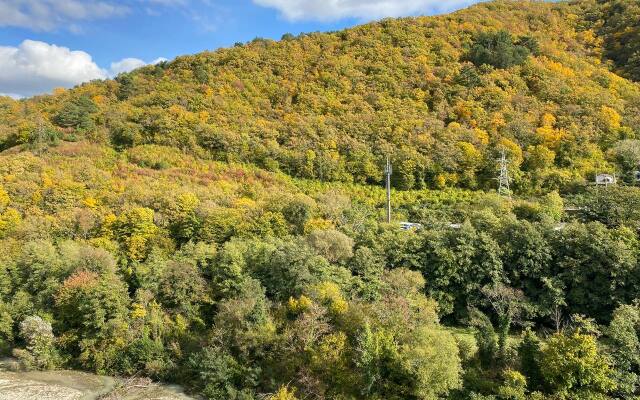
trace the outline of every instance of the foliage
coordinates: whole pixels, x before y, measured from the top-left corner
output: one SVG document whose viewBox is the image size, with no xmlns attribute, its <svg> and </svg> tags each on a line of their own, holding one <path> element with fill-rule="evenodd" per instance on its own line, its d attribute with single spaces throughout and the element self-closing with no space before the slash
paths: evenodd
<svg viewBox="0 0 640 400">
<path fill-rule="evenodd" d="M 591 179 L 597 171 L 621 169 L 615 154 L 607 152 L 621 141 L 634 139 L 640 130 L 638 115 L 639 86 L 610 72 L 600 59 L 608 55 L 621 57 L 620 62 L 632 70 L 637 36 L 637 6 L 630 0 L 620 0 L 601 4 L 552 2 L 542 3 L 497 2 L 460 11 L 453 17 L 420 17 L 407 20 L 386 20 L 338 32 L 305 34 L 279 41 L 261 40 L 217 51 L 181 57 L 162 66 L 151 66 L 121 75 L 114 80 L 89 83 L 70 91 L 17 102 L 4 98 L 0 104 L 0 149 L 36 142 L 41 149 L 60 140 L 84 139 L 127 151 L 137 164 L 159 170 L 179 166 L 173 156 L 177 150 L 226 162 L 250 163 L 270 171 L 280 171 L 294 177 L 329 182 L 381 183 L 384 160 L 389 154 L 394 164 L 393 186 L 403 190 L 429 188 L 495 189 L 495 160 L 501 149 L 506 148 L 515 192 L 534 193 L 567 189 Z M 291 203 L 282 214 L 302 232 L 305 220 L 304 205 Z M 171 147 L 171 151 L 159 152 L 157 146 Z"/>
<path fill-rule="evenodd" d="M 61 361 L 60 357 L 55 346 L 55 339 L 52 329 L 51 324 L 36 316 L 31 316 L 24 319 L 19 326 L 20 330 L 19 334 L 26 344 L 26 349 L 22 350 L 18 349 L 14 350 L 14 355 L 16 355 L 26 369 L 52 369 L 59 365 Z"/>
<path fill-rule="evenodd" d="M 521 65 L 526 59 L 530 55 L 531 51 L 528 47 L 515 41 L 509 32 L 505 31 L 500 31 L 493 33 L 481 33 L 476 37 L 467 57 L 471 61 L 477 66 L 489 65 L 498 68 L 505 69 L 517 65 Z M 526 41 L 522 40 L 523 43 L 530 44 Z M 534 47 L 532 43 L 530 46 Z"/>
<path fill-rule="evenodd" d="M 498 396 L 502 399 L 509 399 L 514 400 L 523 399 L 527 398 L 526 393 L 527 382 L 525 377 L 517 371 L 511 370 L 506 370 L 504 373 L 504 381 L 502 385 L 498 388 Z"/>
<path fill-rule="evenodd" d="M 314 231 L 309 235 L 308 240 L 311 246 L 320 254 L 325 257 L 328 261 L 333 262 L 345 261 L 349 259 L 353 256 L 353 240 L 341 232 L 333 230 L 328 230 L 326 231 Z"/>
<path fill-rule="evenodd" d="M 583 194 L 576 196 L 575 203 L 580 209 L 580 213 L 585 220 L 593 220 L 598 221 L 609 226 L 617 226 L 624 225 L 635 226 L 640 221 L 640 217 L 637 213 L 638 196 L 639 192 L 635 188 L 623 187 L 615 187 L 603 191 L 602 188 L 595 188 L 586 190 Z"/>
<path fill-rule="evenodd" d="M 408 348 L 399 345 L 394 339 L 393 334 L 384 330 L 373 332 L 366 326 L 358 340 L 358 366 L 365 378 L 362 393 L 366 398 L 386 398 L 397 399 L 409 397 L 421 399 L 434 399 L 459 386 L 459 362 L 457 358 L 455 341 L 448 333 L 429 330 L 421 330 L 415 333 L 415 337 L 408 344 Z"/>
<path fill-rule="evenodd" d="M 536 334 L 529 329 L 524 332 L 522 340 L 518 349 L 518 353 L 521 361 L 521 368 L 529 389 L 532 391 L 541 389 L 542 379 L 541 371 L 544 367 L 541 363 L 541 341 Z"/>
<path fill-rule="evenodd" d="M 65 128 L 75 128 L 81 130 L 89 130 L 95 127 L 90 115 L 98 110 L 94 102 L 87 96 L 81 96 L 81 97 L 73 99 L 63 105 L 62 109 L 54 116 L 53 121 L 55 123 L 59 126 Z"/>
<path fill-rule="evenodd" d="M 615 370 L 616 379 L 618 387 L 617 393 L 623 397 L 632 396 L 636 393 L 640 384 L 640 380 L 639 376 L 640 370 L 640 311 L 637 305 L 622 305 L 615 310 L 613 318 L 608 328 L 607 333 L 609 342 L 612 347 L 611 353 Z"/>
<path fill-rule="evenodd" d="M 498 336 L 489 318 L 484 314 L 480 312 L 476 312 L 471 322 L 475 329 L 475 337 L 478 347 L 478 354 L 480 362 L 487 368 L 495 366 L 494 364 L 498 357 Z"/>
<path fill-rule="evenodd" d="M 550 338 L 542 352 L 541 363 L 544 367 L 542 371 L 545 383 L 551 391 L 566 395 L 573 394 L 587 397 L 599 394 L 605 394 L 615 389 L 615 384 L 611 377 L 611 368 L 605 357 L 598 351 L 596 341 L 594 337 L 577 332 L 568 335 L 557 334 Z"/>
<path fill-rule="evenodd" d="M 287 35 L 279 43 L 265 39 L 196 55 L 32 99 L 0 101 L 0 354 L 14 354 L 33 368 L 78 368 L 116 375 L 141 375 L 176 382 L 210 399 L 453 399 L 632 398 L 639 395 L 638 322 L 640 189 L 633 186 L 639 158 L 640 85 L 610 72 L 612 37 L 625 38 L 632 49 L 634 3 L 618 2 L 489 2 L 446 16 L 384 20 L 339 32 Z M 495 194 L 496 160 L 504 149 L 514 198 Z M 384 223 L 386 199 L 381 168 L 389 155 L 393 165 L 393 223 Z M 586 185 L 601 172 L 615 173 L 621 184 L 604 188 Z M 625 47 L 615 69 L 631 75 L 634 60 Z M 420 229 L 400 230 L 397 221 L 420 222 Z"/>
<path fill-rule="evenodd" d="M 269 397 L 269 400 L 296 400 L 295 394 L 295 390 L 291 390 L 286 387 L 287 386 L 282 386 L 276 393 Z"/>
<path fill-rule="evenodd" d="M 617 0 L 608 2 L 600 2 L 599 9 L 603 23 L 600 29 L 604 39 L 605 55 L 612 60 L 619 69 L 621 73 L 635 80 L 640 80 L 640 26 L 638 22 L 640 14 L 640 9 L 634 1 Z"/>
</svg>

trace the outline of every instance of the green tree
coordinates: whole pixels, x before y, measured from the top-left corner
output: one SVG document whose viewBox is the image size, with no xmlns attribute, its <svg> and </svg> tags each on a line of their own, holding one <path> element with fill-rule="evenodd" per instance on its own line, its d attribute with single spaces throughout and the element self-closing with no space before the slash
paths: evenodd
<svg viewBox="0 0 640 400">
<path fill-rule="evenodd" d="M 295 232 L 299 234 L 303 233 L 306 224 L 311 218 L 313 214 L 313 204 L 312 200 L 304 197 L 298 197 L 293 199 L 284 207 L 282 212 L 287 221 L 293 226 Z"/>
<path fill-rule="evenodd" d="M 14 311 L 9 305 L 5 303 L 0 301 L 0 350 L 7 351 L 9 347 L 12 343 L 14 339 L 14 334 L 13 330 L 14 322 L 12 315 L 12 311 Z"/>
<path fill-rule="evenodd" d="M 531 329 L 527 329 L 522 336 L 522 340 L 518 348 L 518 355 L 520 359 L 521 368 L 523 373 L 526 378 L 529 391 L 536 391 L 541 389 L 543 381 L 541 369 L 545 366 L 540 361 L 541 354 L 542 342 L 535 333 Z"/>
<path fill-rule="evenodd" d="M 504 360 L 506 356 L 509 335 L 511 326 L 521 314 L 523 309 L 526 305 L 523 293 L 517 290 L 500 283 L 497 283 L 491 286 L 484 286 L 481 290 L 487 301 L 496 314 L 498 322 L 498 354 Z"/>
<path fill-rule="evenodd" d="M 522 64 L 531 53 L 530 49 L 524 45 L 518 43 L 509 32 L 502 30 L 495 32 L 485 32 L 478 34 L 475 38 L 467 57 L 471 61 L 477 66 L 481 66 L 485 64 L 498 68 L 505 69 L 513 66 Z"/>
<path fill-rule="evenodd" d="M 355 282 L 358 295 L 364 299 L 373 300 L 379 296 L 383 284 L 382 279 L 384 271 L 384 259 L 367 247 L 360 247 L 355 252 L 349 263 L 349 268 L 354 276 L 360 279 Z"/>
<path fill-rule="evenodd" d="M 243 283 L 237 296 L 227 299 L 220 303 L 211 335 L 211 345 L 191 356 L 189 365 L 197 374 L 197 383 L 206 397 L 210 399 L 253 399 L 262 373 L 261 366 L 261 358 L 268 346 L 272 344 L 275 334 L 275 327 L 268 311 L 268 302 L 260 283 L 254 280 L 248 280 Z"/>
<path fill-rule="evenodd" d="M 64 263 L 54 245 L 48 241 L 41 240 L 26 243 L 22 249 L 21 253 L 17 258 L 14 273 L 15 290 L 20 288 L 33 296 L 31 301 L 35 302 L 36 306 L 45 310 L 50 310 L 53 297 L 63 281 L 72 273 L 72 267 Z"/>
<path fill-rule="evenodd" d="M 53 117 L 53 122 L 59 126 L 67 128 L 74 128 L 87 131 L 94 128 L 95 124 L 91 115 L 97 111 L 97 107 L 90 97 L 86 96 L 81 96 L 72 99 L 65 103 L 59 112 Z"/>
<path fill-rule="evenodd" d="M 598 8 L 596 12 L 602 22 L 600 26 L 600 32 L 604 38 L 604 48 L 606 57 L 612 60 L 621 72 L 632 79 L 640 81 L 640 25 L 638 22 L 638 16 L 640 16 L 640 10 L 635 2 L 626 0 L 616 0 L 608 2 L 600 2 L 596 3 Z"/>
<path fill-rule="evenodd" d="M 525 377 L 520 372 L 509 369 L 503 372 L 503 382 L 498 389 L 498 398 L 506 400 L 523 400 L 527 398 L 526 394 L 527 382 Z"/>
<path fill-rule="evenodd" d="M 134 261 L 141 261 L 145 259 L 150 250 L 151 239 L 155 237 L 159 230 L 154 221 L 154 211 L 150 209 L 141 207 L 136 207 L 125 211 L 118 217 L 109 221 L 103 229 L 111 229 L 115 235 L 115 238 L 121 242 L 128 257 Z"/>
<path fill-rule="evenodd" d="M 191 369 L 196 372 L 196 380 L 198 387 L 207 399 L 216 400 L 251 400 L 255 398 L 253 392 L 250 387 L 252 386 L 251 377 L 252 370 L 243 367 L 237 360 L 224 349 L 213 347 L 206 347 L 200 352 L 193 355 L 190 359 L 188 364 Z"/>
<path fill-rule="evenodd" d="M 551 268 L 552 264 L 553 252 L 548 238 L 549 232 L 545 225 L 539 224 L 533 224 L 527 221 L 519 221 L 509 224 L 500 232 L 503 254 L 502 258 L 506 276 L 511 285 L 522 291 L 531 302 L 531 306 L 536 309 L 536 313 L 547 314 L 552 310 L 544 301 L 547 297 L 548 289 L 543 280 L 552 275 Z"/>
<path fill-rule="evenodd" d="M 62 360 L 55 345 L 55 339 L 51 324 L 45 321 L 40 316 L 29 316 L 22 321 L 19 326 L 19 336 L 25 341 L 26 349 L 15 349 L 14 354 L 27 369 L 53 369 L 60 365 Z"/>
<path fill-rule="evenodd" d="M 329 261 L 334 263 L 348 261 L 353 255 L 353 249 L 354 243 L 352 239 L 343 233 L 335 230 L 317 230 L 310 233 L 307 238 L 307 241 L 318 253 Z"/>
<path fill-rule="evenodd" d="M 612 369 L 607 359 L 598 349 L 595 337 L 577 332 L 569 334 L 556 334 L 549 339 L 542 350 L 540 362 L 542 375 L 548 392 L 578 398 L 589 398 L 590 396 L 605 395 L 616 389 L 615 382 L 612 378 Z"/>
<path fill-rule="evenodd" d="M 635 297 L 634 288 L 637 284 L 637 237 L 628 228 L 608 229 L 598 222 L 584 225 L 570 225 L 557 233 L 557 238 L 554 242 L 554 268 L 566 291 L 565 299 L 570 314 L 583 314 L 604 321 L 608 321 L 616 305 L 630 303 Z"/>
<path fill-rule="evenodd" d="M 471 324 L 475 329 L 474 333 L 478 347 L 478 354 L 481 364 L 486 368 L 494 367 L 499 355 L 498 335 L 496 333 L 490 319 L 483 313 L 475 309 L 471 315 Z"/>
<path fill-rule="evenodd" d="M 169 205 L 170 230 L 172 235 L 179 244 L 185 243 L 197 236 L 201 223 L 197 213 L 197 209 L 201 201 L 193 193 L 185 193 L 178 196 L 175 201 Z"/>
<path fill-rule="evenodd" d="M 635 184 L 637 178 L 634 174 L 640 170 L 640 140 L 628 139 L 617 142 L 609 152 L 611 156 L 619 167 L 623 178 L 627 183 Z"/>
<path fill-rule="evenodd" d="M 597 221 L 611 227 L 616 227 L 621 225 L 636 226 L 640 223 L 640 214 L 638 206 L 640 206 L 640 189 L 634 187 L 630 187 L 616 186 L 618 187 L 600 188 L 589 188 L 582 194 L 575 197 L 574 202 L 576 206 L 580 208 L 580 215 L 584 221 Z"/>
<path fill-rule="evenodd" d="M 611 348 L 611 354 L 615 371 L 615 375 L 618 385 L 617 394 L 623 398 L 632 397 L 637 391 L 640 385 L 640 308 L 636 305 L 622 305 L 616 309 L 611 322 L 606 330 L 607 341 Z"/>
<path fill-rule="evenodd" d="M 292 297 L 296 297 L 303 293 L 304 289 L 320 282 L 327 281 L 336 282 L 341 285 L 349 285 L 351 276 L 346 268 L 331 265 L 326 259 L 315 254 L 313 250 L 302 241 L 296 240 L 287 240 L 283 241 L 276 240 L 267 242 L 249 242 L 252 247 L 246 249 L 247 264 L 250 275 L 260 281 L 266 289 L 268 297 L 282 302 Z"/>
<path fill-rule="evenodd" d="M 184 317 L 189 321 L 194 321 L 201 322 L 200 310 L 200 306 L 211 301 L 206 291 L 206 282 L 202 276 L 200 271 L 192 260 L 183 258 L 175 260 L 169 261 L 158 280 L 158 298 L 166 309 L 171 311 Z"/>
<path fill-rule="evenodd" d="M 408 251 L 417 253 L 420 258 L 420 269 L 424 276 L 429 278 L 427 282 L 427 292 L 439 302 L 441 315 L 447 315 L 454 313 L 454 317 L 463 317 L 467 312 L 467 307 L 476 304 L 480 304 L 482 298 L 481 287 L 502 281 L 503 267 L 500 257 L 501 251 L 498 245 L 487 233 L 478 231 L 466 223 L 461 229 L 457 230 L 450 229 L 442 231 L 427 231 L 422 234 L 422 248 Z"/>
<path fill-rule="evenodd" d="M 65 336 L 70 347 L 69 351 L 74 355 L 81 366 L 88 369 L 103 373 L 114 371 L 118 353 L 123 349 L 126 343 L 130 299 L 126 286 L 113 271 L 108 272 L 101 275 L 86 271 L 78 271 L 65 280 L 55 296 L 56 318 Z"/>
</svg>

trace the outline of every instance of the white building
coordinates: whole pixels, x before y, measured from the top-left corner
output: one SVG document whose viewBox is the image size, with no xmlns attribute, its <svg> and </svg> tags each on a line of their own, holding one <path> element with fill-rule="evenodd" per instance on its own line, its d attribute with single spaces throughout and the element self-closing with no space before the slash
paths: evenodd
<svg viewBox="0 0 640 400">
<path fill-rule="evenodd" d="M 403 230 L 409 230 L 413 229 L 418 230 L 423 228 L 422 224 L 407 222 L 401 222 L 400 224 L 400 228 Z"/>
<path fill-rule="evenodd" d="M 616 184 L 616 179 L 615 175 L 605 174 L 600 174 L 596 175 L 596 182 L 595 180 L 596 185 L 607 186 Z"/>
</svg>

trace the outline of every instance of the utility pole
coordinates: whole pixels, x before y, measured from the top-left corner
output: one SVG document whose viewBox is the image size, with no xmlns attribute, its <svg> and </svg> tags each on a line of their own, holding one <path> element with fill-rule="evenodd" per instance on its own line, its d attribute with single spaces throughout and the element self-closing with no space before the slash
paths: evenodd
<svg viewBox="0 0 640 400">
<path fill-rule="evenodd" d="M 499 183 L 498 192 L 499 194 L 507 197 L 511 197 L 510 185 L 510 181 L 508 173 L 508 166 L 509 162 L 508 162 L 504 148 L 503 148 L 501 152 L 501 157 L 498 161 L 500 164 L 500 174 L 498 178 Z"/>
<path fill-rule="evenodd" d="M 386 161 L 385 171 L 386 179 L 386 184 L 387 204 L 387 222 L 391 224 L 391 185 L 392 167 L 389 156 L 387 156 Z"/>
</svg>

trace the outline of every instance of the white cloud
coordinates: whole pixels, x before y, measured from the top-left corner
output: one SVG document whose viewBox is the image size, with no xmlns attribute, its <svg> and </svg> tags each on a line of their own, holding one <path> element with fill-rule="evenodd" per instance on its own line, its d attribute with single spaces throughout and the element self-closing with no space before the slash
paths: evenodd
<svg viewBox="0 0 640 400">
<path fill-rule="evenodd" d="M 68 48 L 37 41 L 26 40 L 17 47 L 0 46 L 0 95 L 4 94 L 14 98 L 25 97 L 49 92 L 56 87 L 71 87 L 95 79 L 105 79 L 147 65 L 142 59 L 128 58 L 112 63 L 109 69 L 103 69 L 97 65 L 89 54 L 83 51 L 73 51 Z M 163 58 L 157 58 L 151 64 L 167 61 Z"/>
<path fill-rule="evenodd" d="M 116 76 L 119 74 L 132 71 L 132 70 L 148 65 L 144 61 L 136 58 L 126 58 L 120 61 L 111 63 L 110 69 L 111 75 Z"/>
<path fill-rule="evenodd" d="M 117 2 L 112 2 L 96 0 L 0 0 L 0 26 L 9 26 L 26 28 L 38 31 L 51 31 L 61 26 L 71 29 L 78 29 L 75 23 L 82 21 L 108 18 L 123 15 L 129 12 L 129 8 Z"/>
<path fill-rule="evenodd" d="M 73 51 L 67 48 L 31 40 L 26 40 L 17 47 L 0 46 L 0 92 L 16 94 L 22 96 L 28 96 L 47 92 L 56 87 L 69 87 L 95 79 L 103 79 L 108 76 L 107 72 L 96 65 L 88 53 L 81 51 Z"/>
<path fill-rule="evenodd" d="M 328 21 L 346 18 L 354 18 L 370 20 L 386 17 L 396 17 L 426 13 L 431 14 L 444 12 L 463 7 L 478 2 L 478 0 L 252 0 L 259 5 L 277 9 L 286 18 L 293 21 L 306 20 L 313 20 Z"/>
<path fill-rule="evenodd" d="M 143 12 L 153 16 L 158 16 L 169 10 L 173 12 L 179 12 L 184 16 L 189 17 L 205 30 L 213 30 L 215 25 L 209 21 L 210 15 L 199 11 L 198 7 L 192 7 L 196 3 L 215 9 L 219 8 L 214 0 L 0 0 L 0 27 L 19 27 L 41 32 L 55 31 L 61 29 L 78 34 L 84 32 L 87 21 L 105 19 Z"/>
<path fill-rule="evenodd" d="M 141 0 L 149 3 L 156 4 L 164 6 L 183 6 L 187 4 L 189 0 Z"/>
<path fill-rule="evenodd" d="M 109 76 L 114 77 L 122 73 L 133 71 L 135 69 L 143 67 L 147 65 L 153 65 L 164 62 L 169 60 L 165 58 L 161 57 L 156 59 L 149 63 L 137 58 L 126 58 L 117 62 L 111 63 L 109 71 Z"/>
<path fill-rule="evenodd" d="M 18 94 L 4 93 L 0 93 L 0 97 L 9 97 L 14 99 L 17 100 L 23 97 L 24 96 L 16 95 Z"/>
</svg>

